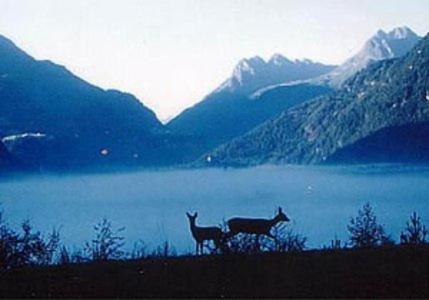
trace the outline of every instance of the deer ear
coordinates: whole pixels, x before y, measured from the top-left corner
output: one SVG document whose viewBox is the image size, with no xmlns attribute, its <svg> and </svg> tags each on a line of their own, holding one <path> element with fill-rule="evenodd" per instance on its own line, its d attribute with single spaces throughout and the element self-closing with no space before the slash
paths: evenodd
<svg viewBox="0 0 429 300">
<path fill-rule="evenodd" d="M 186 214 L 189 219 L 191 216 L 187 211 Z"/>
<path fill-rule="evenodd" d="M 195 218 L 199 215 L 197 214 L 199 213 L 195 212 L 194 217 Z"/>
<path fill-rule="evenodd" d="M 280 206 L 278 210 L 280 214 L 281 212 L 282 214 L 282 208 Z"/>
</svg>

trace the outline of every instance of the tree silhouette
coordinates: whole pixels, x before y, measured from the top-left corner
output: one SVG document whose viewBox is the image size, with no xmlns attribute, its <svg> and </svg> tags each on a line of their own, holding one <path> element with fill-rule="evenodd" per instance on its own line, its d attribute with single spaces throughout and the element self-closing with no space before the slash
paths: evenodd
<svg viewBox="0 0 429 300">
<path fill-rule="evenodd" d="M 422 222 L 420 217 L 418 216 L 416 212 L 413 212 L 406 224 L 405 230 L 403 232 L 402 231 L 400 236 L 401 244 L 414 244 L 414 245 L 427 243 L 426 242 L 426 240 L 427 230 L 425 226 Z"/>
<path fill-rule="evenodd" d="M 347 228 L 349 232 L 349 242 L 352 247 L 359 248 L 364 248 L 375 247 L 389 243 L 393 243 L 389 236 L 386 235 L 384 229 L 382 225 L 378 224 L 376 216 L 370 204 L 366 203 L 358 212 L 358 214 L 355 218 L 351 218 L 351 220 Z"/>
<path fill-rule="evenodd" d="M 17 267 L 32 265 L 48 265 L 53 263 L 55 254 L 59 246 L 60 238 L 58 230 L 54 230 L 45 238 L 40 231 L 35 231 L 29 220 L 24 221 L 21 225 L 21 231 L 15 231 L 4 221 L 2 212 L 0 210 L 0 271 L 2 271 Z"/>
<path fill-rule="evenodd" d="M 94 226 L 95 233 L 95 237 L 90 244 L 88 241 L 85 246 L 85 250 L 92 260 L 99 261 L 103 261 L 111 259 L 118 259 L 124 256 L 124 251 L 121 249 L 124 245 L 124 238 L 119 234 L 126 229 L 123 227 L 113 231 L 112 227 L 111 222 L 104 218 L 101 222 Z"/>
</svg>

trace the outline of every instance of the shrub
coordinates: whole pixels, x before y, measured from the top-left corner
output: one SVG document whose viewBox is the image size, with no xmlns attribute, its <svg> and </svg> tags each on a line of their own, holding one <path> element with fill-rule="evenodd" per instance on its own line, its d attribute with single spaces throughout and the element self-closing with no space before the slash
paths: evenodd
<svg viewBox="0 0 429 300">
<path fill-rule="evenodd" d="M 94 226 L 95 234 L 95 238 L 90 242 L 86 242 L 84 249 L 86 253 L 91 260 L 98 261 L 103 261 L 113 259 L 121 259 L 124 255 L 124 251 L 121 249 L 124 245 L 124 238 L 119 234 L 126 229 L 123 227 L 113 231 L 112 227 L 111 222 L 104 218 L 101 222 Z"/>
<path fill-rule="evenodd" d="M 426 243 L 426 240 L 427 230 L 425 226 L 422 222 L 420 217 L 418 216 L 416 212 L 413 212 L 406 224 L 405 230 L 401 233 L 400 238 L 401 244 L 411 244 L 415 245 L 422 244 Z"/>
<path fill-rule="evenodd" d="M 132 259 L 142 259 L 147 257 L 148 256 L 147 245 L 141 240 L 139 241 L 134 243 L 133 248 L 129 256 Z"/>
<path fill-rule="evenodd" d="M 14 266 L 19 265 L 20 260 L 19 257 L 20 256 L 17 252 L 18 248 L 19 238 L 18 234 L 13 231 L 9 227 L 4 221 L 2 212 L 0 212 L 0 268 L 3 270 L 8 269 Z"/>
<path fill-rule="evenodd" d="M 240 233 L 228 239 L 228 242 L 225 247 L 226 249 L 225 253 L 243 253 L 248 254 L 260 252 L 260 247 L 258 247 L 258 241 L 256 240 L 257 236 L 256 235 Z"/>
<path fill-rule="evenodd" d="M 47 265 L 53 263 L 55 253 L 59 247 L 60 237 L 58 230 L 54 229 L 50 235 L 46 238 L 38 231 L 34 231 L 33 227 L 29 221 L 27 220 L 22 223 L 21 228 L 22 232 L 16 232 L 4 221 L 2 212 L 0 212 L 0 270 L 6 270 L 16 267 L 20 267 L 28 265 Z"/>
<path fill-rule="evenodd" d="M 303 251 L 306 247 L 307 238 L 299 233 L 295 233 L 292 228 L 288 228 L 286 224 L 279 224 L 272 229 L 272 234 L 275 238 L 273 239 L 266 237 L 263 238 L 262 247 L 269 251 L 276 252 L 296 252 Z"/>
<path fill-rule="evenodd" d="M 352 247 L 359 248 L 364 248 L 375 247 L 379 246 L 393 243 L 392 239 L 387 235 L 385 233 L 383 226 L 377 223 L 377 218 L 370 204 L 366 203 L 363 208 L 358 211 L 358 215 L 354 218 L 351 218 L 350 223 L 347 228 L 349 232 L 349 242 Z"/>
<path fill-rule="evenodd" d="M 324 246 L 324 249 L 327 249 L 338 250 L 342 248 L 342 243 L 340 239 L 335 235 L 335 236 L 331 241 L 329 246 Z"/>
<path fill-rule="evenodd" d="M 176 248 L 167 241 L 164 242 L 164 243 L 156 247 L 157 248 L 153 251 L 152 252 L 151 256 L 154 257 L 172 257 L 177 256 Z"/>
<path fill-rule="evenodd" d="M 246 234 L 241 233 L 228 239 L 227 252 L 232 253 L 240 253 L 251 254 L 265 251 L 274 252 L 281 252 L 300 251 L 305 250 L 307 238 L 293 231 L 293 229 L 287 227 L 287 224 L 279 224 L 272 228 L 271 232 L 275 239 L 264 235 Z"/>
<path fill-rule="evenodd" d="M 69 253 L 68 249 L 64 246 L 63 245 L 60 249 L 59 257 L 58 262 L 58 264 L 62 265 L 72 263 L 71 255 Z"/>
</svg>

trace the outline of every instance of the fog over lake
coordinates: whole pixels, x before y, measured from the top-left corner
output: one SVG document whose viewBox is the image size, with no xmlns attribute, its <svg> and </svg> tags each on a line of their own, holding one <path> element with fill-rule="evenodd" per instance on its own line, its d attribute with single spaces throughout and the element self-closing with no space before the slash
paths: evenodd
<svg viewBox="0 0 429 300">
<path fill-rule="evenodd" d="M 145 171 L 113 174 L 69 175 L 51 175 L 4 179 L 0 183 L 0 200 L 6 218 L 11 225 L 18 226 L 23 219 L 29 218 L 36 227 L 45 232 L 61 226 L 61 239 L 66 245 L 80 247 L 93 236 L 93 226 L 105 217 L 112 221 L 114 227 L 125 227 L 124 235 L 129 249 L 134 241 L 143 240 L 152 248 L 167 240 L 173 244 L 179 252 L 192 251 L 194 246 L 185 212 L 198 211 L 197 225 L 216 225 L 233 216 L 273 217 L 276 207 L 281 206 L 291 219 L 290 226 L 308 238 L 308 247 L 319 247 L 329 244 L 336 234 L 343 241 L 347 235 L 346 227 L 350 219 L 365 202 L 370 202 L 374 207 L 380 222 L 386 226 L 386 230 L 396 240 L 408 217 L 414 210 L 422 215 L 424 222 L 429 223 L 429 167 L 406 165 L 378 165 L 374 166 L 336 166 L 314 167 L 296 166 L 274 167 L 270 166 L 248 169 L 218 169 Z"/>
</svg>

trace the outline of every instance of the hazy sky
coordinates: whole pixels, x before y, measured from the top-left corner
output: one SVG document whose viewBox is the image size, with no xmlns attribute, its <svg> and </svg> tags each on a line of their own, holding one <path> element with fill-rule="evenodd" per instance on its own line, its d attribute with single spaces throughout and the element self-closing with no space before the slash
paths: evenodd
<svg viewBox="0 0 429 300">
<path fill-rule="evenodd" d="M 257 55 L 267 58 L 274 53 L 280 53 L 290 58 L 308 58 L 326 63 L 340 63 L 359 48 L 365 40 L 380 28 L 390 31 L 393 27 L 407 25 L 422 36 L 429 31 L 429 0 L 221 0 L 62 0 L 0 0 L 0 32 L 37 59 L 49 59 L 65 66 L 80 77 L 104 88 L 114 88 L 133 93 L 164 120 L 200 100 L 229 76 L 234 66 L 241 58 Z"/>
</svg>

